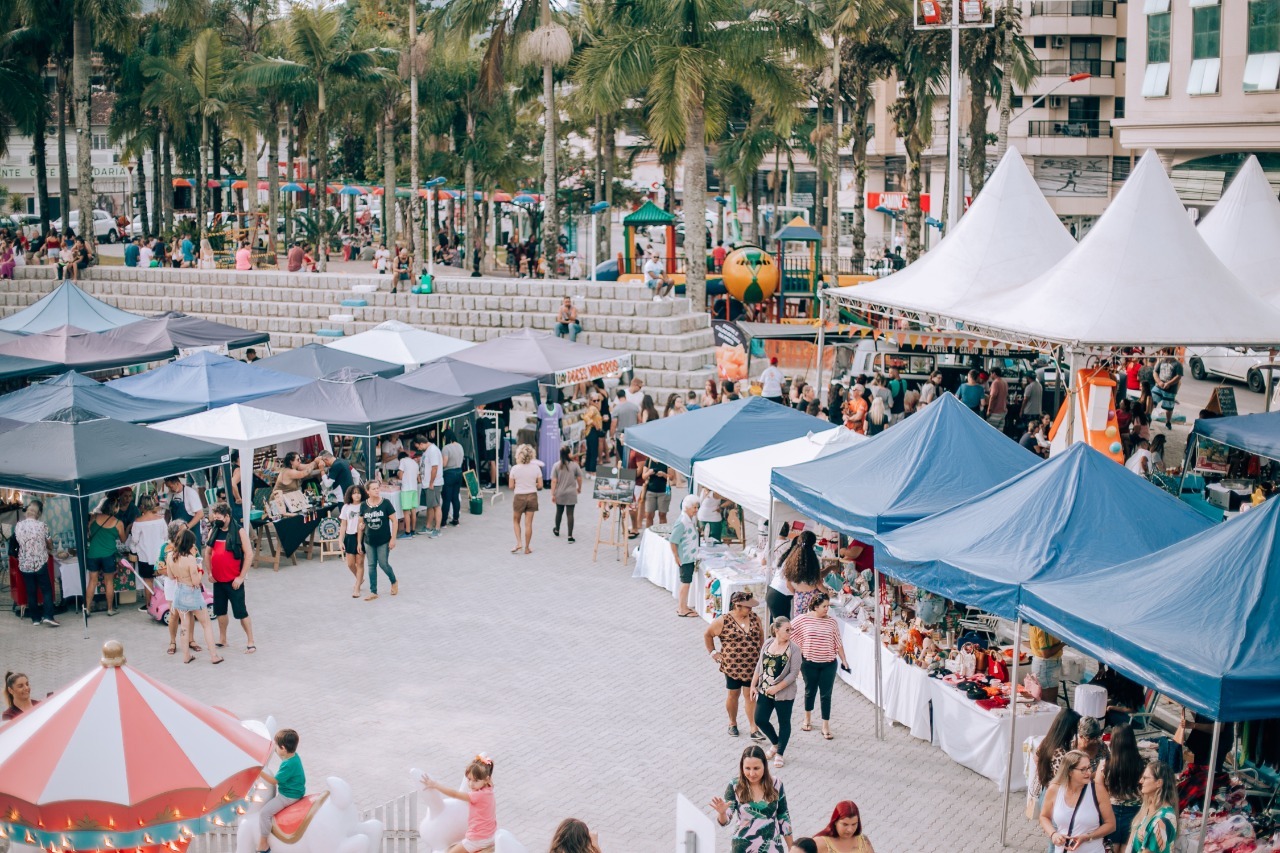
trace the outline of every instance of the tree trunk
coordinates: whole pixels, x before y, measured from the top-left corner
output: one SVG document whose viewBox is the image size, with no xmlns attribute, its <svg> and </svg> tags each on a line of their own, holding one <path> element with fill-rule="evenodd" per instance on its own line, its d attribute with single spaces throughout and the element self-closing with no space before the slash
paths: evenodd
<svg viewBox="0 0 1280 853">
<path fill-rule="evenodd" d="M 92 246 L 96 242 L 92 216 L 95 198 L 92 171 L 92 147 L 90 73 L 91 26 L 87 15 L 77 14 L 73 24 L 73 95 L 77 141 L 77 194 L 80 228 L 88 245 Z"/>
<path fill-rule="evenodd" d="M 37 204 L 39 208 L 41 244 L 47 237 L 50 227 L 46 140 L 48 120 L 47 101 L 42 96 L 38 105 L 33 135 L 33 149 L 36 171 Z"/>
<path fill-rule="evenodd" d="M 834 260 L 832 268 L 833 284 L 838 270 L 838 262 L 840 246 L 841 216 L 840 211 L 839 192 L 841 184 L 840 159 L 842 109 L 841 64 L 841 36 L 835 32 L 833 55 L 833 94 L 832 98 L 833 108 L 831 173 L 829 186 L 830 200 L 828 208 L 828 214 L 832 223 L 832 241 L 828 246 Z"/>
<path fill-rule="evenodd" d="M 974 75 L 969 78 L 970 108 L 969 134 L 970 138 L 969 175 L 972 196 L 976 198 L 984 185 L 986 168 L 987 108 L 988 81 L 983 75 Z M 962 194 L 960 208 L 964 211 L 963 186 L 954 190 Z"/>
<path fill-rule="evenodd" d="M 57 76 L 58 100 L 58 140 L 60 217 L 63 224 L 63 237 L 69 223 L 70 201 L 70 178 L 69 174 L 70 164 L 68 153 L 66 136 L 67 118 L 67 82 L 65 68 L 60 68 Z"/>
<path fill-rule="evenodd" d="M 247 215 L 245 219 L 247 235 L 251 248 L 256 247 L 258 222 L 257 217 L 258 175 L 257 171 L 258 157 L 257 129 L 252 122 L 246 121 L 241 129 L 242 155 L 246 187 L 242 207 L 246 209 Z M 240 210 L 236 210 L 236 220 L 240 219 Z"/>
<path fill-rule="evenodd" d="M 316 250 L 316 258 L 317 270 L 322 273 L 327 271 L 327 260 L 329 248 L 328 231 L 328 199 L 327 180 L 328 140 L 326 130 L 326 94 L 323 82 L 318 85 L 318 108 L 316 118 L 315 143 L 312 154 L 317 162 L 315 180 L 315 201 L 312 208 L 316 218 L 318 235 Z"/>
<path fill-rule="evenodd" d="M 868 108 L 872 101 L 869 81 L 865 74 L 855 68 L 854 108 L 852 113 L 851 146 L 855 204 L 853 209 L 852 242 L 852 253 L 856 265 L 865 261 L 866 222 L 866 211 L 865 196 L 867 172 L 867 151 L 869 140 Z"/>
<path fill-rule="evenodd" d="M 557 261 L 559 245 L 560 223 L 557 194 L 558 187 L 557 136 L 557 115 L 555 102 L 554 69 L 552 61 L 544 58 L 542 67 L 544 108 L 544 145 L 543 156 L 544 178 L 544 217 L 543 240 L 547 266 L 547 278 L 558 278 L 559 273 Z M 550 27 L 552 23 L 550 0 L 540 0 L 540 27 Z"/>
<path fill-rule="evenodd" d="M 392 108 L 388 108 L 384 115 L 382 139 L 383 149 L 384 187 L 383 208 L 384 212 L 383 225 L 384 244 L 394 255 L 396 251 L 396 209 L 395 205 L 396 173 L 394 130 L 394 114 Z"/>
<path fill-rule="evenodd" d="M 1020 13 L 1020 3 L 1008 5 L 1004 11 L 1005 17 L 1002 44 L 1002 58 L 1001 62 L 1003 71 L 1001 90 L 999 100 L 999 123 L 995 156 L 997 164 L 1002 160 L 1007 149 L 1009 127 L 1012 117 L 1011 95 L 1012 91 L 1012 70 L 1014 51 L 1014 33 Z"/>
<path fill-rule="evenodd" d="M 616 146 L 616 113 L 609 113 L 605 118 L 605 149 L 604 200 L 613 205 L 614 179 L 617 169 Z M 612 213 L 607 213 L 604 218 L 602 247 L 604 252 L 598 252 L 598 256 L 603 259 L 613 257 L 612 240 L 613 233 L 611 224 L 612 218 Z"/>
<path fill-rule="evenodd" d="M 145 234 L 150 232 L 150 222 L 149 209 L 147 201 L 146 186 L 145 157 L 137 156 L 137 181 L 134 187 L 138 197 L 138 203 L 139 215 L 142 226 L 142 230 Z M 127 237 L 124 242 L 128 242 Z"/>
<path fill-rule="evenodd" d="M 412 233 L 410 271 L 421 269 L 424 265 L 422 232 L 421 201 L 418 194 L 420 185 L 419 178 L 418 70 L 416 66 L 418 33 L 416 0 L 410 0 L 409 5 L 409 36 L 408 40 L 410 84 L 410 175 L 409 226 Z"/>
<path fill-rule="evenodd" d="M 478 238 L 476 226 L 475 183 L 474 145 L 475 137 L 475 119 L 473 114 L 468 112 L 466 119 L 467 145 L 464 172 L 465 214 L 463 239 L 460 243 L 461 264 L 464 269 L 470 265 L 472 249 Z M 554 254 L 547 260 L 548 266 L 554 262 Z"/>
<path fill-rule="evenodd" d="M 684 157 L 684 201 L 686 272 L 686 296 L 691 300 L 694 311 L 706 311 L 706 224 L 705 219 L 706 171 L 705 107 L 700 90 L 689 103 L 687 122 L 687 136 Z"/>
<path fill-rule="evenodd" d="M 278 250 L 277 243 L 279 223 L 279 197 L 278 193 L 279 161 L 279 143 L 280 131 L 278 115 L 278 104 L 272 102 L 268 127 L 268 170 L 267 174 L 268 192 L 268 237 L 267 241 L 268 257 L 274 260 Z M 256 187 L 253 191 L 256 199 Z"/>
<path fill-rule="evenodd" d="M 204 213 L 207 188 L 207 167 L 209 132 L 209 123 L 207 117 L 201 117 L 201 134 L 198 161 L 197 175 L 194 190 L 195 198 L 197 246 L 204 237 L 206 224 Z"/>
<path fill-rule="evenodd" d="M 221 178 L 221 126 L 216 121 L 213 128 L 211 151 L 212 155 L 211 170 L 211 179 L 220 185 L 210 192 L 211 208 L 215 215 L 222 213 L 223 205 Z"/>
<path fill-rule="evenodd" d="M 595 141 L 595 163 L 592 192 L 592 201 L 593 205 L 603 200 L 605 163 L 604 142 L 604 117 L 597 114 L 594 121 Z M 594 243 L 596 249 L 595 258 L 588 258 L 589 263 L 593 261 L 597 264 L 609 257 L 604 235 L 609 222 L 609 214 L 607 210 L 603 215 L 597 214 L 591 215 Z M 587 270 L 587 278 L 591 277 L 592 270 Z"/>
<path fill-rule="evenodd" d="M 292 182 L 296 180 L 295 166 L 296 144 L 296 112 L 291 105 L 286 112 L 286 182 Z M 284 249 L 286 252 L 293 242 L 294 230 L 293 212 L 292 207 L 286 198 L 285 202 L 283 235 L 284 239 Z"/>
<path fill-rule="evenodd" d="M 152 142 L 152 162 L 153 166 L 152 183 L 152 199 L 154 210 L 150 226 L 147 230 L 147 236 L 153 236 L 159 233 L 163 220 L 163 216 L 165 199 L 162 190 L 162 178 L 163 170 L 161 150 L 163 138 L 163 124 L 157 120 L 158 127 Z"/>
<path fill-rule="evenodd" d="M 921 156 L 923 146 L 910 135 L 904 139 L 907 157 L 908 181 L 908 204 L 904 219 L 906 235 L 906 262 L 914 262 L 922 252 L 921 232 L 922 228 L 922 214 L 919 203 L 922 191 Z"/>
</svg>

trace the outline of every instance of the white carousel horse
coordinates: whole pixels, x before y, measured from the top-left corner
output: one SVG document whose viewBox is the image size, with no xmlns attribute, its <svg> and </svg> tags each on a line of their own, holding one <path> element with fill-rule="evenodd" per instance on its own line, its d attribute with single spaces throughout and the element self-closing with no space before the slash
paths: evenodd
<svg viewBox="0 0 1280 853">
<path fill-rule="evenodd" d="M 444 853 L 452 846 L 465 838 L 469 804 L 455 798 L 443 796 L 440 792 L 423 787 L 420 794 L 426 813 L 419 826 L 420 839 L 428 853 Z M 513 834 L 504 829 L 499 829 L 495 835 L 493 853 L 528 853 L 527 848 L 518 841 Z M 426 774 L 421 770 L 415 768 L 410 771 L 411 778 L 420 786 Z M 466 790 L 467 784 L 465 778 L 456 790 Z"/>
</svg>

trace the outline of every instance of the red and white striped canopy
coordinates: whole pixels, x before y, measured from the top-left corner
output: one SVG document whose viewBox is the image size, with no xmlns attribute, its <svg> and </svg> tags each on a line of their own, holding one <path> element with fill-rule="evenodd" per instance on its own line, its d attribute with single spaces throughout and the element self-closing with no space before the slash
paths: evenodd
<svg viewBox="0 0 1280 853">
<path fill-rule="evenodd" d="M 148 828 L 191 823 L 183 832 L 199 834 L 202 820 L 244 798 L 270 755 L 271 741 L 249 730 L 227 712 L 204 705 L 123 664 L 123 654 L 111 655 L 112 642 L 105 648 L 102 666 L 0 728 L 0 823 L 36 829 L 37 834 L 96 832 L 135 835 Z"/>
</svg>

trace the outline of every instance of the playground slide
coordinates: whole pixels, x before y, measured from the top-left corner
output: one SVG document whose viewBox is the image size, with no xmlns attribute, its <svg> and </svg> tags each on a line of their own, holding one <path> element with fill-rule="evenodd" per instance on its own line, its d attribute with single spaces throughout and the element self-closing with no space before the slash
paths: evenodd
<svg viewBox="0 0 1280 853">
<path fill-rule="evenodd" d="M 1125 460 L 1114 407 L 1116 384 L 1105 368 L 1090 368 L 1076 371 L 1076 408 L 1073 430 L 1074 440 L 1087 442 L 1090 446 L 1122 465 Z M 1067 450 L 1066 431 L 1066 420 L 1067 408 L 1071 400 L 1070 396 L 1061 406 L 1053 423 L 1050 434 L 1050 453 L 1055 454 Z"/>
</svg>

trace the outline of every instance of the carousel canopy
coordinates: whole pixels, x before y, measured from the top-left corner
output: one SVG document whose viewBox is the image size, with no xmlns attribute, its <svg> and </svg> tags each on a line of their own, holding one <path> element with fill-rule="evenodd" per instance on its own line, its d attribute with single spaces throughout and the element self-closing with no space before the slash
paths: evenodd
<svg viewBox="0 0 1280 853">
<path fill-rule="evenodd" d="M 35 422 L 59 411 L 71 408 L 78 408 L 111 418 L 132 423 L 143 423 L 167 420 L 201 410 L 200 406 L 188 403 L 136 398 L 72 371 L 10 393 L 0 397 L 0 416 L 27 422 Z"/>
<path fill-rule="evenodd" d="M 393 380 L 407 386 L 471 399 L 474 405 L 481 405 L 527 393 L 538 399 L 538 380 L 525 375 L 510 373 L 446 357 L 432 362 Z"/>
<path fill-rule="evenodd" d="M 1067 577 L 1145 556 L 1202 531 L 1211 523 L 1191 507 L 1083 443 L 1075 446 L 962 503 L 878 538 L 894 559 L 885 562 L 886 572 L 928 590 L 1009 619 L 1016 618 L 1021 585 L 1030 581 Z M 984 465 L 981 456 L 968 456 L 973 469 Z"/>
<path fill-rule="evenodd" d="M 1200 224 L 1197 231 L 1217 257 L 1250 288 L 1258 295 L 1275 302 L 1280 295 L 1280 201 L 1256 157 L 1250 155 L 1222 197 Z"/>
<path fill-rule="evenodd" d="M 1280 623 L 1274 618 L 1280 607 L 1280 500 L 1272 499 L 1232 520 L 1138 560 L 1064 578 L 1026 584 L 1019 609 L 1023 616 L 1073 646 L 1213 720 L 1228 722 L 1280 717 Z"/>
<path fill-rule="evenodd" d="M 134 849 L 183 840 L 236 820 L 243 799 L 270 756 L 273 743 L 225 712 L 205 705 L 125 665 L 119 643 L 109 642 L 104 646 L 102 664 L 0 729 L 0 826 L 8 826 L 12 840 L 51 850 Z"/>
<path fill-rule="evenodd" d="M 121 337 L 179 349 L 214 348 L 234 349 L 269 342 L 269 333 L 252 331 L 174 311 L 150 317 L 106 333 L 109 338 Z"/>
<path fill-rule="evenodd" d="M 216 353 L 201 351 L 154 370 L 112 381 L 107 386 L 132 396 L 145 399 L 176 400 L 196 404 L 203 408 L 212 408 L 247 401 L 299 387 L 308 381 L 303 377 L 256 367 Z"/>
<path fill-rule="evenodd" d="M 385 378 L 391 378 L 404 372 L 404 365 L 381 360 L 315 343 L 310 344 L 253 362 L 255 366 L 314 379 L 318 379 L 344 368 L 349 368 Z"/>
<path fill-rule="evenodd" d="M 828 458 L 774 470 L 772 477 L 772 496 L 807 516 L 843 533 L 876 537 L 952 506 L 1033 467 L 1039 458 L 997 431 L 948 392 L 890 430 Z"/>
<path fill-rule="evenodd" d="M 174 354 L 174 347 L 125 339 L 110 339 L 101 334 L 70 326 L 61 326 L 54 329 L 30 334 L 20 339 L 0 344 L 0 356 L 13 356 L 58 364 L 64 367 L 53 372 L 63 372 L 67 369 L 86 371 L 101 370 L 136 365 L 168 358 Z"/>
<path fill-rule="evenodd" d="M 521 329 L 513 333 L 489 340 L 453 355 L 454 359 L 501 371 L 533 377 L 557 387 L 603 377 L 630 369 L 631 355 L 557 337 L 549 332 Z"/>
<path fill-rule="evenodd" d="M 695 463 L 835 429 L 834 424 L 760 397 L 749 397 L 630 427 L 626 430 L 625 441 L 627 448 L 664 463 L 686 474 L 692 474 Z"/>
<path fill-rule="evenodd" d="M 455 338 L 430 332 L 392 319 L 366 331 L 333 341 L 327 345 L 331 348 L 409 367 L 417 366 L 441 357 L 452 355 L 472 347 L 472 343 Z"/>
<path fill-rule="evenodd" d="M 141 316 L 114 307 L 88 294 L 74 283 L 67 281 L 29 307 L 0 320 L 0 330 L 24 333 L 46 332 L 66 325 L 92 332 L 104 331 L 140 321 Z"/>
</svg>

